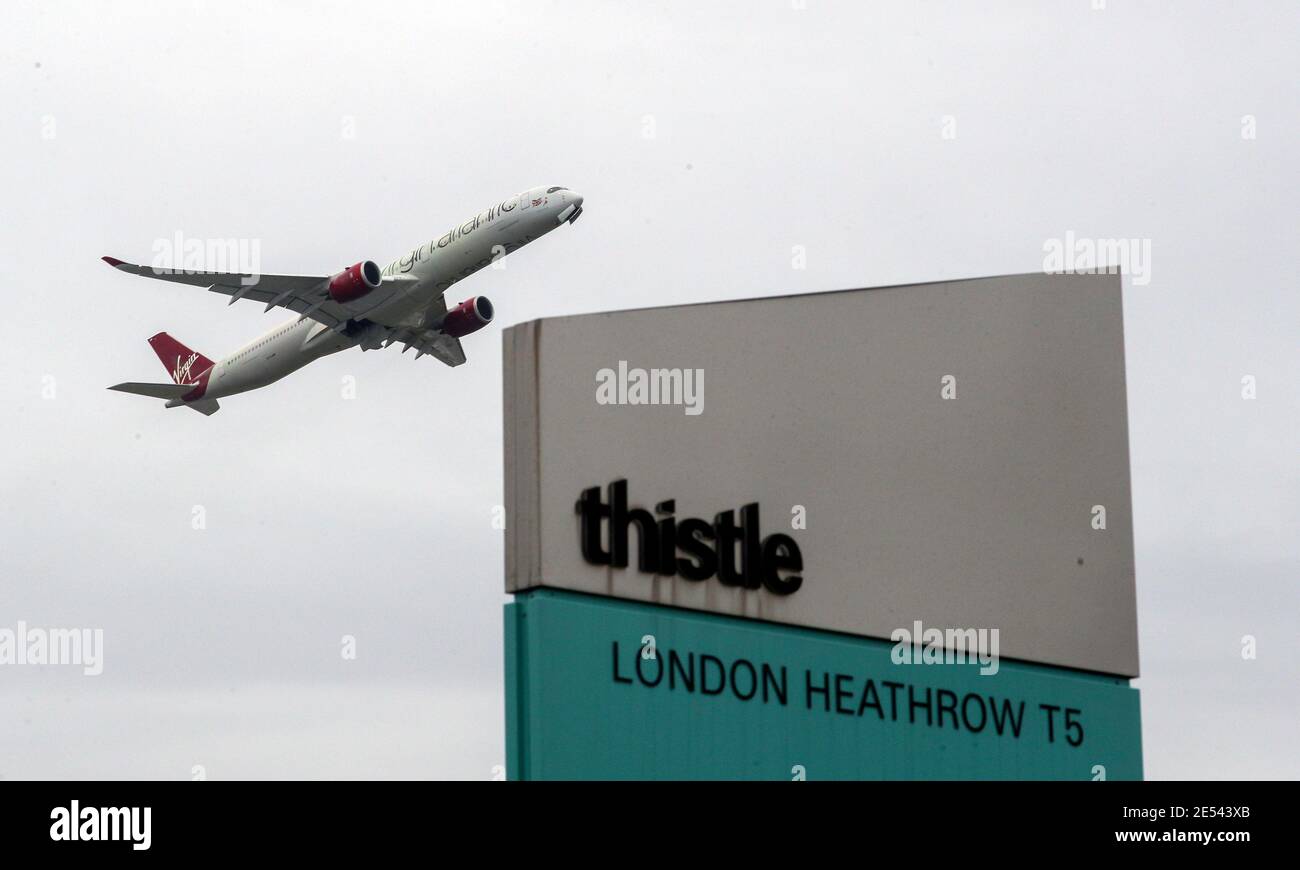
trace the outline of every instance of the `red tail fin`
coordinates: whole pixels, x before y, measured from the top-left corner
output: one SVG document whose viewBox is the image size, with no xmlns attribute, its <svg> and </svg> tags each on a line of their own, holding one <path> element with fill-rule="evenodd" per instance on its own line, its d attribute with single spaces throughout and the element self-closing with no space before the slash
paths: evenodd
<svg viewBox="0 0 1300 870">
<path fill-rule="evenodd" d="M 175 383 L 180 384 L 196 383 L 201 375 L 213 366 L 212 361 L 187 347 L 165 332 L 161 332 L 147 340 L 160 360 L 169 371 Z"/>
</svg>

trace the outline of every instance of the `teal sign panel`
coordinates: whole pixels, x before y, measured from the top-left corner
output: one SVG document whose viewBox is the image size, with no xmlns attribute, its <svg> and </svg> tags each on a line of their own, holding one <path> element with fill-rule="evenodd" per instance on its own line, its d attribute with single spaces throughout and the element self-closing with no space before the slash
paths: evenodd
<svg viewBox="0 0 1300 870">
<path fill-rule="evenodd" d="M 982 674 L 979 663 L 895 663 L 890 642 L 541 588 L 521 595 L 505 607 L 507 772 L 511 779 L 1015 779 L 1116 780 L 1142 778 L 1139 694 L 1125 679 L 1003 660 L 994 674 Z"/>
</svg>

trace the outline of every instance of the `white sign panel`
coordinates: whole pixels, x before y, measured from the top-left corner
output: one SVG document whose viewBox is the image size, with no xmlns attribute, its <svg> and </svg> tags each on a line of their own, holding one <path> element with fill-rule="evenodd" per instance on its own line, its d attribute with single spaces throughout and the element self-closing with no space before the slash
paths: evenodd
<svg viewBox="0 0 1300 870">
<path fill-rule="evenodd" d="M 887 639 L 900 630 L 940 629 L 949 648 L 955 631 L 996 632 L 1000 656 L 1125 676 L 1138 674 L 1121 292 L 1119 276 L 1036 274 L 543 319 L 512 327 L 505 334 L 507 591 L 545 586 Z"/>
</svg>

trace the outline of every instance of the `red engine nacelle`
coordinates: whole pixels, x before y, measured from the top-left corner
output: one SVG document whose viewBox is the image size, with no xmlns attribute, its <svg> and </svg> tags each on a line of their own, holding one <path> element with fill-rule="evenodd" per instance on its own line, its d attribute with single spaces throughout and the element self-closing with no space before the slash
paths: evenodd
<svg viewBox="0 0 1300 870">
<path fill-rule="evenodd" d="M 328 295 L 334 302 L 345 303 L 361 298 L 380 286 L 382 279 L 379 267 L 372 261 L 363 261 L 345 269 L 331 278 L 328 287 Z"/>
<path fill-rule="evenodd" d="M 493 305 L 487 297 L 479 296 L 468 299 L 448 311 L 442 322 L 441 331 L 448 335 L 459 338 L 481 329 L 492 321 L 494 314 Z"/>
</svg>

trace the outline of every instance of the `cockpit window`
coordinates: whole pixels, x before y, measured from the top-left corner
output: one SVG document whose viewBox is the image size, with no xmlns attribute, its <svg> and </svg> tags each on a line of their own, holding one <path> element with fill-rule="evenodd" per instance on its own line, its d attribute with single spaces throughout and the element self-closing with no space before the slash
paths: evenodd
<svg viewBox="0 0 1300 870">
<path fill-rule="evenodd" d="M 563 190 L 567 190 L 567 188 L 556 186 L 557 187 L 552 187 L 547 190 L 547 194 L 551 194 Z"/>
</svg>

